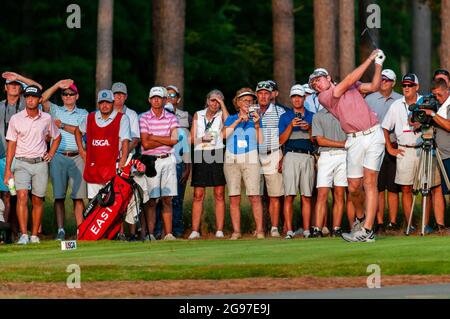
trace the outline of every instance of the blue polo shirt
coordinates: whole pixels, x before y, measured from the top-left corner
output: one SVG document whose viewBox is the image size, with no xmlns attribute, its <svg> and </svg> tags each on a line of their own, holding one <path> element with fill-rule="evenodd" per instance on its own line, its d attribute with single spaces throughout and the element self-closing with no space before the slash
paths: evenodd
<svg viewBox="0 0 450 319">
<path fill-rule="evenodd" d="M 289 138 L 285 144 L 285 151 L 292 151 L 303 150 L 313 152 L 313 145 L 310 139 L 308 130 L 303 130 L 299 127 L 294 127 L 291 134 Z M 281 115 L 279 123 L 279 135 L 281 136 L 290 124 L 295 117 L 294 111 L 290 110 L 285 113 Z M 304 111 L 304 119 L 307 123 L 311 125 L 314 113 L 311 112 L 305 108 Z"/>
<path fill-rule="evenodd" d="M 227 138 L 226 143 L 226 147 L 227 151 L 236 155 L 240 154 L 244 154 L 252 151 L 257 149 L 256 129 L 252 120 L 247 121 L 239 123 L 235 128 L 232 134 Z M 229 126 L 235 122 L 238 118 L 238 114 L 234 114 L 229 116 L 226 120 L 223 126 Z M 247 145 L 244 147 L 238 147 L 241 145 Z M 246 141 L 244 142 L 238 142 L 240 141 Z"/>
</svg>

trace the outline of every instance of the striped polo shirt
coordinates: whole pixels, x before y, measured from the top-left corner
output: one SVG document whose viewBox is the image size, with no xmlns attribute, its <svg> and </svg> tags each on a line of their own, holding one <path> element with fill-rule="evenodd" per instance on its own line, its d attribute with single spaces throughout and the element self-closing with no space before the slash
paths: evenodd
<svg viewBox="0 0 450 319">
<path fill-rule="evenodd" d="M 150 110 L 144 113 L 140 117 L 139 122 L 140 130 L 141 134 L 151 134 L 157 136 L 170 137 L 172 129 L 179 127 L 177 117 L 169 112 L 163 111 L 160 117 L 157 117 L 151 108 Z M 160 155 L 173 152 L 173 146 L 164 145 L 151 149 L 145 150 L 142 147 L 142 155 Z"/>
<path fill-rule="evenodd" d="M 281 115 L 285 113 L 285 110 L 281 107 L 270 104 L 265 113 L 263 113 L 261 119 L 263 134 L 263 142 L 259 146 L 259 153 L 265 154 L 269 151 L 273 151 L 279 149 L 279 122 Z"/>
<path fill-rule="evenodd" d="M 73 110 L 69 111 L 65 106 L 59 106 L 55 104 L 51 103 L 50 110 L 50 114 L 53 119 L 59 119 L 62 123 L 67 124 L 74 126 L 79 126 L 83 121 L 87 117 L 88 113 L 85 109 L 79 108 L 75 106 Z M 68 132 L 60 128 L 61 138 L 62 136 L 61 142 L 56 152 L 77 152 L 78 148 L 76 143 L 74 134 Z"/>
</svg>

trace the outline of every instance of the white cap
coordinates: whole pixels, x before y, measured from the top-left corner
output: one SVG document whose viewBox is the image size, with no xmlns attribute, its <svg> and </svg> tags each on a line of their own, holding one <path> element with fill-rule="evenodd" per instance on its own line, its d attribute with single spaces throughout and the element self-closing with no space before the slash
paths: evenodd
<svg viewBox="0 0 450 319">
<path fill-rule="evenodd" d="M 297 84 L 293 86 L 292 87 L 290 91 L 290 97 L 297 95 L 302 96 L 302 97 L 305 96 L 305 91 L 302 85 L 298 84 Z"/>
<path fill-rule="evenodd" d="M 164 87 L 160 87 L 158 86 L 156 87 L 152 87 L 149 93 L 149 98 L 151 98 L 155 96 L 159 96 L 159 97 L 163 98 L 167 97 L 167 91 Z"/>
<path fill-rule="evenodd" d="M 302 85 L 304 89 L 306 94 L 313 94 L 317 92 L 311 88 L 310 88 L 309 84 L 305 83 L 307 84 L 304 84 Z"/>
<path fill-rule="evenodd" d="M 396 75 L 394 71 L 390 69 L 383 69 L 381 75 L 383 76 L 390 80 L 395 81 L 396 81 Z"/>
</svg>

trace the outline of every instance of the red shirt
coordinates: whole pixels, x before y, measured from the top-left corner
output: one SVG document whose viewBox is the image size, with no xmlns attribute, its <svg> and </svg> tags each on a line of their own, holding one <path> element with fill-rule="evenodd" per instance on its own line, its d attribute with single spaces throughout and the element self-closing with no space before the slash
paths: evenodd
<svg viewBox="0 0 450 319">
<path fill-rule="evenodd" d="M 108 125 L 104 127 L 100 127 L 96 124 L 94 111 L 88 115 L 87 122 L 87 129 L 86 134 L 87 138 L 86 147 L 86 161 L 83 176 L 87 183 L 104 184 L 111 180 L 116 174 L 116 161 L 119 155 L 119 137 L 120 123 L 123 113 L 118 113 L 114 120 Z"/>
</svg>

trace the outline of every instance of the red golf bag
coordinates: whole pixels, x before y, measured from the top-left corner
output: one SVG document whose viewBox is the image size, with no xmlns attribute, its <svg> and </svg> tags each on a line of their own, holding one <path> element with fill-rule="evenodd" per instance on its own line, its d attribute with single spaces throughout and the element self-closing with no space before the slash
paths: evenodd
<svg viewBox="0 0 450 319">
<path fill-rule="evenodd" d="M 138 170 L 142 170 L 146 168 L 139 160 L 131 160 L 106 186 L 102 188 L 96 196 L 89 203 L 84 213 L 85 220 L 78 228 L 78 240 L 90 240 L 113 239 L 119 231 L 124 218 L 129 203 L 134 193 L 134 188 L 136 185 L 130 174 L 132 166 L 136 166 Z"/>
</svg>

